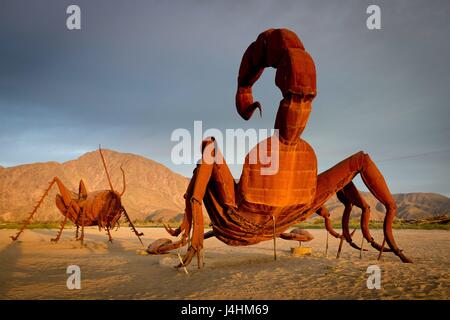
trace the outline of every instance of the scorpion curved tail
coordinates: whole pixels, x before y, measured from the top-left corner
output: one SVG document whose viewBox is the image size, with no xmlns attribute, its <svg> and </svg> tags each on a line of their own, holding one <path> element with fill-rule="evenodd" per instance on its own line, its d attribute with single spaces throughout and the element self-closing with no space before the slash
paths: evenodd
<svg viewBox="0 0 450 320">
<path fill-rule="evenodd" d="M 266 67 L 272 67 L 277 69 L 275 81 L 276 86 L 280 89 L 284 97 L 290 94 L 295 94 L 300 96 L 313 98 L 316 94 L 316 72 L 314 63 L 312 57 L 306 52 L 302 43 L 295 33 L 287 29 L 269 29 L 260 34 L 254 42 L 252 42 L 243 55 L 239 69 L 238 84 L 236 96 L 236 107 L 238 112 L 244 120 L 249 120 L 257 108 L 262 115 L 262 108 L 259 102 L 253 100 L 252 89 L 253 84 L 259 79 Z"/>
</svg>

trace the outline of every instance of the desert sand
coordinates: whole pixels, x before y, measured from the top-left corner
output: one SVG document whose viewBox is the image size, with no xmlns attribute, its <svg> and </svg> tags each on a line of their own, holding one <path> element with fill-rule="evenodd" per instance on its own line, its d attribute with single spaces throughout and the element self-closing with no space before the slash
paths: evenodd
<svg viewBox="0 0 450 320">
<path fill-rule="evenodd" d="M 427 230 L 394 230 L 397 241 L 406 254 L 414 260 L 414 264 L 404 264 L 391 253 L 384 254 L 381 261 L 377 261 L 377 252 L 372 248 L 359 259 L 359 252 L 345 244 L 340 259 L 335 259 L 339 241 L 330 237 L 328 256 L 324 256 L 326 236 L 325 230 L 309 230 L 316 239 L 304 245 L 312 247 L 312 256 L 292 257 L 289 248 L 297 246 L 296 242 L 277 239 L 277 261 L 273 259 L 273 243 L 269 241 L 248 247 L 230 247 L 214 238 L 205 241 L 205 269 L 198 270 L 195 259 L 188 269 L 189 275 L 172 267 L 178 263 L 177 253 L 155 256 L 137 254 L 144 249 L 129 229 L 123 227 L 113 233 L 114 243 L 108 243 L 106 234 L 94 228 L 87 228 L 84 248 L 80 248 L 80 243 L 75 241 L 73 228 L 66 230 L 58 244 L 49 243 L 57 230 L 34 229 L 25 231 L 19 241 L 12 243 L 8 236 L 15 234 L 15 230 L 0 230 L 0 299 L 450 299 L 450 235 L 449 231 Z M 81 269 L 81 290 L 69 290 L 66 286 L 66 268 L 70 265 L 78 265 Z M 366 285 L 367 277 L 367 266 L 376 264 L 381 268 L 381 289 L 369 290 Z M 140 228 L 146 234 L 143 238 L 145 245 L 158 238 L 165 237 L 170 238 L 162 228 Z M 379 240 L 382 236 L 381 230 L 374 230 L 373 234 Z M 361 236 L 357 233 L 354 237 L 359 244 Z"/>
</svg>

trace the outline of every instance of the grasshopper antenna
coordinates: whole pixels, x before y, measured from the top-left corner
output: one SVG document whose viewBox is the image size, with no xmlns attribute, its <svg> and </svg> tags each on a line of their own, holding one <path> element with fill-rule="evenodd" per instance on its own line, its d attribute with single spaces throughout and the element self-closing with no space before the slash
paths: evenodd
<svg viewBox="0 0 450 320">
<path fill-rule="evenodd" d="M 120 167 L 121 173 L 122 171 L 123 185 L 123 189 L 120 195 L 122 197 L 126 190 L 126 184 L 125 173 L 123 167 L 123 163 Z"/>
<path fill-rule="evenodd" d="M 114 191 L 114 190 L 110 177 L 107 167 L 106 162 L 101 149 L 101 145 L 99 145 L 99 150 L 102 160 L 106 174 L 110 187 L 111 191 L 115 192 Z"/>
</svg>

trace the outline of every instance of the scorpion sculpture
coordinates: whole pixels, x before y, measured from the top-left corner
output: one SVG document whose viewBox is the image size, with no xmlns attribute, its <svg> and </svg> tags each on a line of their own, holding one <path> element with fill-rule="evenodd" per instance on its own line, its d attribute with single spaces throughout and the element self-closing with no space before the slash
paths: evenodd
<svg viewBox="0 0 450 320">
<path fill-rule="evenodd" d="M 56 237 L 51 239 L 52 242 L 57 242 L 61 236 L 68 218 L 76 225 L 76 233 L 75 238 L 83 244 L 85 226 L 98 226 L 100 230 L 105 228 L 110 242 L 112 242 L 110 230 L 117 225 L 122 214 L 132 230 L 142 244 L 141 237 L 143 233 L 138 232 L 129 217 L 127 212 L 121 203 L 121 198 L 126 190 L 125 175 L 123 168 L 121 167 L 123 182 L 123 189 L 121 193 L 114 190 L 107 168 L 106 162 L 100 147 L 99 150 L 106 174 L 110 186 L 110 190 L 93 191 L 88 193 L 83 180 L 80 180 L 78 194 L 67 189 L 67 188 L 58 177 L 54 177 L 45 191 L 29 215 L 16 235 L 11 237 L 13 241 L 17 240 L 30 222 L 52 187 L 56 183 L 59 189 L 60 194 L 57 194 L 55 201 L 57 207 L 64 218 Z M 81 225 L 81 233 L 79 236 L 79 228 Z"/>
<path fill-rule="evenodd" d="M 314 62 L 295 33 L 286 29 L 269 29 L 259 35 L 244 53 L 239 70 L 236 103 L 238 113 L 244 120 L 249 120 L 256 109 L 262 111 L 260 103 L 253 101 L 252 86 L 258 79 L 266 67 L 276 68 L 275 84 L 281 91 L 283 98 L 278 109 L 274 126 L 277 131 L 278 146 L 271 149 L 273 136 L 259 143 L 246 157 L 240 181 L 236 183 L 213 137 L 205 139 L 202 143 L 202 157 L 195 168 L 185 195 L 185 214 L 181 225 L 176 229 L 165 226 L 169 234 L 176 237 L 182 234 L 178 241 L 173 242 L 169 239 L 158 239 L 146 250 L 153 254 L 165 253 L 188 244 L 188 250 L 178 267 L 187 266 L 196 254 L 199 268 L 203 267 L 203 240 L 214 236 L 226 244 L 234 246 L 244 246 L 279 237 L 284 239 L 302 241 L 301 235 L 286 231 L 289 227 L 317 213 L 324 217 L 327 230 L 334 236 L 347 240 L 351 246 L 363 250 L 353 242 L 347 225 L 353 205 L 361 210 L 361 228 L 364 239 L 380 252 L 392 252 L 406 263 L 412 262 L 398 247 L 393 237 L 392 224 L 397 210 L 396 205 L 383 176 L 368 154 L 361 151 L 347 158 L 324 172 L 317 174 L 317 160 L 313 148 L 300 137 L 305 128 L 316 92 L 316 74 Z M 382 203 L 386 210 L 383 229 L 384 239 L 381 245 L 375 241 L 369 230 L 370 208 L 352 181 L 358 173 L 371 193 Z M 343 217 L 343 234 L 339 235 L 331 227 L 328 210 L 323 206 L 335 194 L 345 206 Z M 274 174 L 266 175 L 260 174 L 264 164 L 260 158 L 252 162 L 249 156 L 259 148 L 266 148 L 269 153 L 279 152 L 279 170 Z M 212 230 L 204 233 L 202 201 L 210 218 Z M 385 249 L 385 242 L 390 247 Z"/>
</svg>

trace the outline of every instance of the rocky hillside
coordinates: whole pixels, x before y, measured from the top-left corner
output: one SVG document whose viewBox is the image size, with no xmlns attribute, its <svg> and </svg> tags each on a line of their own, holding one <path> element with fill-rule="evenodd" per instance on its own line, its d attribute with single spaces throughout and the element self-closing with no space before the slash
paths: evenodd
<svg viewBox="0 0 450 320">
<path fill-rule="evenodd" d="M 162 222 L 181 223 L 182 221 L 184 216 L 183 212 L 179 210 L 165 209 L 158 209 L 160 210 L 156 210 L 147 216 L 145 219 L 146 222 L 156 222 L 160 223 Z"/>
<path fill-rule="evenodd" d="M 450 215 L 450 199 L 442 195 L 433 193 L 407 193 L 403 194 L 395 194 L 393 195 L 398 207 L 397 217 L 403 219 L 422 219 L 444 215 Z M 362 192 L 363 196 L 371 208 L 371 219 L 376 220 L 383 220 L 385 211 L 383 205 L 370 193 Z M 332 219 L 340 219 L 343 211 L 343 206 L 334 196 L 327 204 Z M 354 208 L 351 216 L 355 218 L 360 216 L 360 209 Z"/>
<path fill-rule="evenodd" d="M 184 194 L 188 183 L 188 179 L 173 172 L 161 164 L 137 155 L 104 150 L 104 153 L 115 190 L 122 191 L 122 178 L 120 167 L 122 163 L 126 174 L 127 189 L 122 199 L 124 205 L 132 219 L 159 222 L 179 222 L 182 218 L 182 214 L 184 210 Z M 89 191 L 109 189 L 109 187 L 98 150 L 84 154 L 78 159 L 62 163 L 55 162 L 37 163 L 5 168 L 0 167 L 0 221 L 15 222 L 23 220 L 41 195 L 54 176 L 58 176 L 70 190 L 77 191 L 79 180 L 83 179 Z M 440 194 L 426 193 L 394 194 L 398 207 L 398 217 L 404 219 L 424 219 L 436 216 L 450 214 L 450 199 Z M 62 217 L 56 208 L 54 200 L 57 189 L 56 185 L 35 216 L 34 221 L 60 221 Z M 371 208 L 371 216 L 373 220 L 382 220 L 384 216 L 384 210 L 381 204 L 369 193 L 362 193 Z M 343 208 L 342 204 L 334 197 L 327 204 L 333 219 L 341 219 Z M 360 213 L 358 209 L 354 209 L 353 217 L 357 217 Z M 205 221 L 210 220 L 206 217 Z"/>
</svg>

